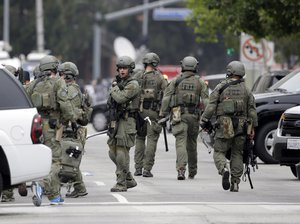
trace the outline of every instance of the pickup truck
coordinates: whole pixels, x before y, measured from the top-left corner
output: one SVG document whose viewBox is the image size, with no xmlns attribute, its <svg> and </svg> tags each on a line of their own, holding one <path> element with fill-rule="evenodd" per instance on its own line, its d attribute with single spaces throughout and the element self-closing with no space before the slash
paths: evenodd
<svg viewBox="0 0 300 224">
<path fill-rule="evenodd" d="M 279 81 L 269 88 L 267 92 L 258 94 L 254 94 L 256 104 L 256 108 L 258 117 L 258 127 L 256 128 L 255 141 L 255 152 L 263 162 L 268 163 L 278 163 L 278 161 L 272 157 L 273 151 L 273 144 L 274 138 L 278 124 L 280 118 L 284 111 L 292 107 L 300 105 L 300 71 L 299 69 L 290 73 L 283 78 Z"/>
</svg>

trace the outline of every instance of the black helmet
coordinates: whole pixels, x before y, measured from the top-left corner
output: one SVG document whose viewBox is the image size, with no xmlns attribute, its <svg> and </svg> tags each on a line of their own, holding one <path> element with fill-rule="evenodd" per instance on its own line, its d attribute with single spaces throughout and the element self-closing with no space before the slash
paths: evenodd
<svg viewBox="0 0 300 224">
<path fill-rule="evenodd" d="M 198 68 L 198 65 L 199 63 L 196 58 L 191 56 L 189 56 L 185 57 L 181 62 L 181 65 L 182 71 L 190 71 L 197 72 Z"/>
<path fill-rule="evenodd" d="M 145 65 L 150 64 L 154 67 L 157 67 L 160 61 L 160 59 L 158 55 L 156 53 L 150 52 L 151 53 L 147 53 L 144 57 L 143 60 L 143 64 Z"/>
<path fill-rule="evenodd" d="M 227 72 L 226 71 L 227 76 L 231 76 L 234 75 L 242 77 L 245 75 L 245 69 L 244 64 L 239 61 L 233 61 L 229 63 L 226 68 Z"/>
</svg>

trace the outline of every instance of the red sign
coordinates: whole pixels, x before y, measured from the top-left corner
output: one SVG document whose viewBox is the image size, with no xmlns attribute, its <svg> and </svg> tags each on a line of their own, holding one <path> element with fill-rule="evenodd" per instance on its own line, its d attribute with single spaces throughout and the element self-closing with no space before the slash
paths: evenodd
<svg viewBox="0 0 300 224">
<path fill-rule="evenodd" d="M 170 80 L 174 77 L 181 72 L 181 66 L 173 65 L 159 65 L 158 68 L 163 74 L 167 75 L 169 80 Z"/>
</svg>

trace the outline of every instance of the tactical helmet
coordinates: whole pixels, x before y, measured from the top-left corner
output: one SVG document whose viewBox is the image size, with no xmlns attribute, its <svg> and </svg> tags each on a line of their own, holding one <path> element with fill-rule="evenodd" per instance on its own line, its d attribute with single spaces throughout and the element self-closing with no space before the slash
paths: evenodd
<svg viewBox="0 0 300 224">
<path fill-rule="evenodd" d="M 41 72 L 48 70 L 56 70 L 59 64 L 59 60 L 55 57 L 51 55 L 48 55 L 44 57 L 40 60 L 40 64 L 39 67 Z"/>
<path fill-rule="evenodd" d="M 191 56 L 188 56 L 186 57 L 181 61 L 181 65 L 182 71 L 192 71 L 196 72 L 197 71 L 199 62 L 198 63 L 197 59 Z"/>
<path fill-rule="evenodd" d="M 146 64 L 151 64 L 152 66 L 157 67 L 160 61 L 160 59 L 158 55 L 156 53 L 150 52 L 151 53 L 147 53 L 144 57 L 143 60 L 143 64 L 148 65 Z"/>
<path fill-rule="evenodd" d="M 74 63 L 70 62 L 65 62 L 61 64 L 58 67 L 58 72 L 61 72 L 67 75 L 68 74 L 75 76 L 75 77 L 79 75 L 79 72 L 77 67 Z"/>
<path fill-rule="evenodd" d="M 125 67 L 130 68 L 128 69 L 132 72 L 135 67 L 135 62 L 128 56 L 122 56 L 117 59 L 117 64 L 116 62 L 117 69 L 121 67 Z"/>
<path fill-rule="evenodd" d="M 14 74 L 18 71 L 17 70 L 14 66 L 8 65 L 4 65 L 4 66 L 8 71 L 14 75 L 16 75 Z"/>
<path fill-rule="evenodd" d="M 245 68 L 243 64 L 239 61 L 233 61 L 229 63 L 226 68 L 227 72 L 226 71 L 227 76 L 237 75 L 238 76 L 243 77 L 245 74 Z"/>
<path fill-rule="evenodd" d="M 34 78 L 36 78 L 40 76 L 41 74 L 41 72 L 38 64 L 33 70 L 33 74 Z"/>
</svg>

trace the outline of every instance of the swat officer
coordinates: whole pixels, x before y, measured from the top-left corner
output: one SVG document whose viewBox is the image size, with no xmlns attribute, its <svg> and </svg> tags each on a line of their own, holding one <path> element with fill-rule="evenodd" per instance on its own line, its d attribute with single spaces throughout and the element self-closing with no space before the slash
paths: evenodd
<svg viewBox="0 0 300 224">
<path fill-rule="evenodd" d="M 186 165 L 188 164 L 189 178 L 192 180 L 197 173 L 197 140 L 199 128 L 200 112 L 200 99 L 206 105 L 208 97 L 208 91 L 205 83 L 196 75 L 198 68 L 198 62 L 196 58 L 187 55 L 181 62 L 182 73 L 170 82 L 164 93 L 162 104 L 162 112 L 161 116 L 166 116 L 170 107 L 171 111 L 171 118 L 172 132 L 176 139 L 176 168 L 178 172 L 177 180 L 185 180 Z"/>
<path fill-rule="evenodd" d="M 160 61 L 159 56 L 156 54 L 151 52 L 146 54 L 143 59 L 144 71 L 136 74 L 135 77 L 138 81 L 140 85 L 141 89 L 140 102 L 140 108 L 139 112 L 142 119 L 146 120 L 141 127 L 139 127 L 136 138 L 136 143 L 134 159 L 135 161 L 135 170 L 134 176 L 153 177 L 151 170 L 154 164 L 157 144 L 162 128 L 157 122 L 159 114 L 163 92 L 167 85 L 167 81 L 166 81 L 161 73 L 156 69 Z M 147 146 L 145 146 L 146 135 L 147 137 Z M 144 171 L 141 170 L 144 168 Z"/>
<path fill-rule="evenodd" d="M 83 181 L 81 172 L 79 168 L 85 143 L 87 130 L 86 126 L 89 122 L 90 116 L 92 112 L 91 104 L 87 95 L 82 93 L 78 84 L 76 84 L 76 78 L 78 77 L 79 73 L 77 66 L 71 62 L 64 62 L 58 66 L 58 71 L 60 76 L 65 80 L 68 90 L 68 97 L 71 102 L 72 106 L 77 109 L 77 113 L 81 114 L 76 122 L 70 123 L 65 127 L 64 127 L 62 144 L 63 148 L 62 157 L 62 168 L 59 174 L 62 180 L 70 181 L 74 183 L 73 185 L 74 189 L 71 193 L 67 193 L 66 196 L 68 198 L 75 198 L 84 196 L 88 194 L 85 185 Z M 67 150 L 74 145 L 78 147 L 80 154 L 76 155 L 76 153 L 72 152 L 71 153 Z M 66 166 L 71 167 L 71 170 L 67 169 Z"/>
<path fill-rule="evenodd" d="M 137 185 L 129 170 L 129 164 L 130 160 L 129 153 L 130 148 L 135 145 L 136 125 L 136 120 L 139 103 L 139 98 L 137 97 L 140 92 L 140 88 L 138 82 L 132 77 L 133 69 L 136 67 L 134 62 L 129 56 L 122 56 L 117 59 L 116 65 L 118 74 L 112 84 L 112 86 L 109 91 L 108 105 L 109 113 L 108 139 L 107 143 L 109 147 L 109 156 L 116 166 L 116 175 L 117 183 L 111 188 L 111 192 L 122 192 Z"/>
<path fill-rule="evenodd" d="M 57 69 L 59 62 L 57 58 L 48 54 L 40 60 L 40 72 L 38 77 L 30 83 L 28 85 L 27 92 L 42 118 L 44 143 L 46 145 L 52 149 L 52 165 L 50 173 L 48 177 L 39 182 L 33 182 L 32 186 L 33 194 L 34 192 L 33 201 L 34 205 L 40 206 L 42 202 L 42 195 L 45 194 L 53 205 L 62 204 L 64 201 L 60 194 L 60 181 L 58 175 L 60 168 L 61 152 L 62 154 L 61 145 L 61 138 L 64 124 L 68 124 L 69 121 L 77 121 L 77 115 L 74 111 L 70 101 L 68 98 L 67 88 L 64 80 L 57 76 Z"/>
<path fill-rule="evenodd" d="M 245 74 L 245 69 L 243 64 L 238 61 L 232 61 L 227 66 L 227 78 L 217 85 L 211 94 L 209 99 L 209 103 L 202 116 L 200 124 L 203 129 L 207 129 L 210 125 L 209 122 L 213 114 L 215 114 L 217 119 L 213 159 L 220 175 L 222 175 L 222 185 L 224 190 L 229 190 L 233 192 L 238 192 L 239 188 L 240 178 L 243 172 L 243 151 L 246 135 L 245 129 L 246 125 L 252 125 L 249 136 L 252 140 L 254 137 L 254 129 L 257 125 L 257 117 L 254 98 L 251 92 L 246 87 L 243 78 Z M 230 168 L 230 172 L 227 165 L 225 156 L 229 149 L 231 149 Z M 229 182 L 229 179 L 231 171 L 231 177 Z"/>
</svg>

